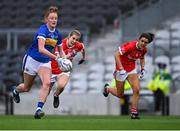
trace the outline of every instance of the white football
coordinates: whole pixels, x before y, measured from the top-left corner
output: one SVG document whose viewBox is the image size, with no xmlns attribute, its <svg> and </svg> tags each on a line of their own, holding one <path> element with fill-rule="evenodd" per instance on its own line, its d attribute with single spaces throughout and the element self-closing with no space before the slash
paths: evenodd
<svg viewBox="0 0 180 131">
<path fill-rule="evenodd" d="M 66 72 L 68 72 L 72 70 L 72 62 L 68 59 L 63 59 L 62 63 L 61 64 L 61 68 L 60 66 L 61 71 Z"/>
</svg>

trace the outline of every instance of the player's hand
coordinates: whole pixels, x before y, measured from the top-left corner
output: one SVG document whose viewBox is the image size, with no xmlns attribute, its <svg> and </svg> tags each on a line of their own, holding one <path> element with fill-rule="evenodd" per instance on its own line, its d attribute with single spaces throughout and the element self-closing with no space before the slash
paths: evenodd
<svg viewBox="0 0 180 131">
<path fill-rule="evenodd" d="M 123 69 L 121 70 L 116 71 L 116 79 L 120 81 L 125 81 L 128 75 L 126 71 L 126 70 Z"/>
<path fill-rule="evenodd" d="M 116 72 L 120 75 L 125 75 L 127 73 L 126 70 L 122 69 L 122 70 Z"/>
<path fill-rule="evenodd" d="M 143 79 L 145 74 L 145 70 L 143 68 L 140 72 L 139 77 L 141 79 Z"/>
<path fill-rule="evenodd" d="M 84 58 L 83 60 L 82 58 L 78 63 L 79 65 L 85 62 Z"/>
<path fill-rule="evenodd" d="M 58 56 L 57 56 L 55 60 L 56 60 L 60 68 L 61 68 L 65 65 L 63 63 L 64 59 Z"/>
<path fill-rule="evenodd" d="M 72 52 L 68 53 L 66 56 L 66 58 L 70 59 L 74 59 L 72 58 L 74 57 L 77 55 L 77 51 L 76 50 L 72 50 Z"/>
<path fill-rule="evenodd" d="M 76 50 L 72 50 L 71 54 L 69 55 L 72 57 L 76 56 L 77 55 L 77 51 Z"/>
</svg>

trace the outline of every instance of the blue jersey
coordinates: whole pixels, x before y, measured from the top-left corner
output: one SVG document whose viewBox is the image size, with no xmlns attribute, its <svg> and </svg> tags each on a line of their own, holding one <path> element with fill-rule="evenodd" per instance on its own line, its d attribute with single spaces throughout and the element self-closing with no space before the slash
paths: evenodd
<svg viewBox="0 0 180 131">
<path fill-rule="evenodd" d="M 27 55 L 31 56 L 34 59 L 40 62 L 45 63 L 49 62 L 52 59 L 47 56 L 39 52 L 38 47 L 38 38 L 41 38 L 45 40 L 45 47 L 48 51 L 53 52 L 54 47 L 57 45 L 61 45 L 62 40 L 62 36 L 60 32 L 56 29 L 53 31 L 49 31 L 49 30 L 46 24 L 42 24 L 44 25 L 41 25 L 39 29 L 35 35 L 33 41 L 32 45 L 31 46 L 27 51 Z"/>
</svg>

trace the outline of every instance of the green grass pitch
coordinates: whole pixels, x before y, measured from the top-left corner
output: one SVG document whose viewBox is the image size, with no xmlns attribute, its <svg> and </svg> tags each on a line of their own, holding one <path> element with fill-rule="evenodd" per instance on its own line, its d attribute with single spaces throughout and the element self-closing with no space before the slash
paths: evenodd
<svg viewBox="0 0 180 131">
<path fill-rule="evenodd" d="M 141 116 L 141 120 L 131 120 L 129 116 L 75 116 L 62 116 L 64 115 L 55 116 L 47 115 L 41 119 L 38 120 L 34 119 L 32 115 L 11 115 L 13 116 L 0 115 L 0 130 L 180 130 L 180 116 L 150 116 Z"/>
</svg>

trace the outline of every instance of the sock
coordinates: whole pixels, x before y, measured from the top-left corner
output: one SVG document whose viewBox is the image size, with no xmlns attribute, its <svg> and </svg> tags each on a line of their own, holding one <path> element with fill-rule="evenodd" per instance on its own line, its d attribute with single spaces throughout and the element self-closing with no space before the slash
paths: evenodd
<svg viewBox="0 0 180 131">
<path fill-rule="evenodd" d="M 131 113 L 138 114 L 136 107 L 132 107 L 131 109 Z"/>
<path fill-rule="evenodd" d="M 58 94 L 57 96 L 55 92 L 54 95 L 55 97 L 59 97 Z"/>
<path fill-rule="evenodd" d="M 37 109 L 35 110 L 42 110 L 44 103 L 42 102 L 38 102 Z"/>
<path fill-rule="evenodd" d="M 14 94 L 17 94 L 15 95 L 19 94 L 16 90 L 16 89 L 13 90 Z"/>
</svg>

